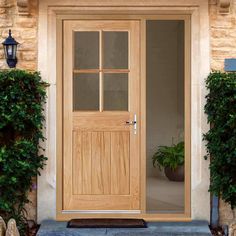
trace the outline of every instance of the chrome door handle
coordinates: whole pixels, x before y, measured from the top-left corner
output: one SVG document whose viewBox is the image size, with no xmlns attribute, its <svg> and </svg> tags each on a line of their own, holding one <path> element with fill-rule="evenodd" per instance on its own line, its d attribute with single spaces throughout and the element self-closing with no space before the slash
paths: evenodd
<svg viewBox="0 0 236 236">
<path fill-rule="evenodd" d="M 134 127 L 134 134 L 138 133 L 137 132 L 137 117 L 135 113 L 134 115 L 134 120 L 132 121 L 126 121 L 126 125 L 133 125 Z"/>
<path fill-rule="evenodd" d="M 136 121 L 126 121 L 126 124 L 129 125 L 135 125 L 136 123 Z"/>
</svg>

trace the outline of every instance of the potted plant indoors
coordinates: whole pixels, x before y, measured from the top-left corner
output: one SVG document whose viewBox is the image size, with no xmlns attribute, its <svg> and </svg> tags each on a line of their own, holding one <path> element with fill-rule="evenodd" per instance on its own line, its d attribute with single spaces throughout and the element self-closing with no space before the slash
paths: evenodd
<svg viewBox="0 0 236 236">
<path fill-rule="evenodd" d="M 171 146 L 159 146 L 157 151 L 153 156 L 152 158 L 154 167 L 158 166 L 161 171 L 163 167 L 166 177 L 171 181 L 175 181 L 179 182 L 184 181 L 184 142 L 180 142 L 176 144 L 172 144 Z"/>
</svg>

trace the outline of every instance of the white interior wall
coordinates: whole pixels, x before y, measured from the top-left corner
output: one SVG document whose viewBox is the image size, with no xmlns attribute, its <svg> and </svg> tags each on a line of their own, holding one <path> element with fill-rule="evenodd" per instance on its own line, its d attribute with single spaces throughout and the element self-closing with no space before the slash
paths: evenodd
<svg viewBox="0 0 236 236">
<path fill-rule="evenodd" d="M 183 75 L 184 71 L 183 55 L 184 49 L 183 34 L 184 36 L 184 25 L 182 21 L 163 21 L 158 20 L 154 21 L 147 21 L 147 101 L 147 176 L 156 176 L 161 173 L 159 172 L 158 168 L 153 168 L 152 163 L 152 156 L 159 145 L 171 145 L 173 141 L 175 143 L 183 140 L 184 120 L 184 81 Z"/>
</svg>

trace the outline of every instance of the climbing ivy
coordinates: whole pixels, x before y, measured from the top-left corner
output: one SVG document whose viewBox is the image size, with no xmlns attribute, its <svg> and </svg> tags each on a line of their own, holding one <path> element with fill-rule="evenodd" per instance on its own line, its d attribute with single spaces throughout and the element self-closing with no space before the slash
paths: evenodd
<svg viewBox="0 0 236 236">
<path fill-rule="evenodd" d="M 6 220 L 12 217 L 16 219 L 17 223 L 22 235 L 25 235 L 26 225 L 26 217 L 25 204 L 29 202 L 28 198 L 28 194 L 32 189 L 32 178 L 36 176 L 45 164 L 46 156 L 38 154 L 41 148 L 39 144 L 44 138 L 42 132 L 44 119 L 43 110 L 43 106 L 46 100 L 46 83 L 42 81 L 39 73 L 35 72 L 29 72 L 22 70 L 4 70 L 0 72 L 0 215 Z"/>
<path fill-rule="evenodd" d="M 230 204 L 233 210 L 236 206 L 236 73 L 231 73 L 213 72 L 207 77 L 206 84 L 209 93 L 206 97 L 207 101 L 205 107 L 205 111 L 208 116 L 208 121 L 211 125 L 210 129 L 204 136 L 204 140 L 206 140 L 207 154 L 206 158 L 211 158 L 210 167 L 211 175 L 211 179 L 209 191 L 222 198 L 226 202 Z"/>
</svg>

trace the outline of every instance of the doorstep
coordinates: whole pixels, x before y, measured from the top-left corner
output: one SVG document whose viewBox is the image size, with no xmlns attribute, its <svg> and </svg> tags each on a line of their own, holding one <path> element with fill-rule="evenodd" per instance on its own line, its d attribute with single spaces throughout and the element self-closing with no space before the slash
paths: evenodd
<svg viewBox="0 0 236 236">
<path fill-rule="evenodd" d="M 41 223 L 41 225 L 39 230 L 36 236 L 127 236 L 169 236 L 173 236 L 177 235 L 179 236 L 183 235 L 200 236 L 210 236 L 212 235 L 206 221 L 179 222 L 147 222 L 147 228 L 101 228 L 97 229 L 91 228 L 92 229 L 87 228 L 79 229 L 70 228 L 66 228 L 68 222 L 58 222 L 51 220 L 46 220 Z"/>
</svg>

